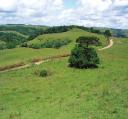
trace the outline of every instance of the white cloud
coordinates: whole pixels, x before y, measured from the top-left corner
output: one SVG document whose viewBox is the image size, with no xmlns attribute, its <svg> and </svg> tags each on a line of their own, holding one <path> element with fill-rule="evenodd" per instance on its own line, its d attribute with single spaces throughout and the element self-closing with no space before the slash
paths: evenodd
<svg viewBox="0 0 128 119">
<path fill-rule="evenodd" d="M 94 11 L 92 12 L 98 11 L 102 11 L 108 9 L 109 7 L 112 3 L 112 1 L 110 0 L 79 0 L 80 7 L 81 5 L 82 7 L 83 8 L 88 11 Z"/>
<path fill-rule="evenodd" d="M 76 1 L 77 7 L 72 8 L 68 8 L 64 6 L 64 1 L 66 0 L 30 0 L 32 1 L 26 0 L 0 0 L 0 23 L 20 23 L 33 24 L 52 25 L 67 25 L 72 24 L 90 26 L 98 26 L 109 27 L 124 28 L 128 28 L 128 20 L 127 22 L 128 16 L 128 0 L 78 0 Z"/>
<path fill-rule="evenodd" d="M 0 11 L 12 11 L 16 9 L 16 6 L 17 0 L 10 0 L 8 1 L 4 0 L 0 0 Z"/>
<path fill-rule="evenodd" d="M 123 6 L 128 5 L 128 0 L 115 0 L 114 3 L 115 6 Z"/>
</svg>

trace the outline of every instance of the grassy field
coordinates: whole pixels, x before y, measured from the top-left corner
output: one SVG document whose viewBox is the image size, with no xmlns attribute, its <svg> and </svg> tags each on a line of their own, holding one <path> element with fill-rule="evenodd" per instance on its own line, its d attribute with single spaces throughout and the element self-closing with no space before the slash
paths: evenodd
<svg viewBox="0 0 128 119">
<path fill-rule="evenodd" d="M 38 43 L 36 44 L 40 43 L 39 44 L 47 40 L 52 40 L 61 39 L 59 40 L 63 39 L 67 39 L 71 40 L 75 42 L 78 37 L 81 36 L 95 36 L 99 37 L 102 43 L 105 44 L 104 36 L 102 35 L 100 35 L 88 32 L 85 31 L 80 29 L 75 28 L 71 30 L 66 32 L 60 33 L 56 33 L 41 35 L 39 36 L 33 40 L 28 43 L 32 44 L 30 43 L 36 43 L 34 44 Z"/>
<path fill-rule="evenodd" d="M 16 71 L 7 72 L 7 73 L 0 74 L 0 119 L 127 119 L 128 117 L 128 61 L 128 39 L 115 39 L 114 42 L 114 46 L 109 49 L 102 51 L 98 51 L 98 54 L 101 60 L 101 63 L 98 69 L 87 69 L 83 70 L 70 68 L 68 66 L 68 58 L 60 59 L 62 60 L 51 61 L 43 64 L 39 66 L 33 66 L 29 68 Z M 1 51 L 0 61 L 1 65 L 10 63 L 14 62 L 18 60 L 25 60 L 33 57 L 40 56 L 48 54 L 54 55 L 57 53 L 61 54 L 67 52 L 73 47 L 73 43 L 68 46 L 63 47 L 59 50 L 47 49 L 42 49 L 38 50 L 17 48 L 17 49 Z M 36 75 L 35 75 L 34 71 L 45 69 L 51 72 L 51 75 L 45 78 L 42 78 Z M 73 35 L 75 39 L 75 35 L 76 31 Z"/>
<path fill-rule="evenodd" d="M 67 32 L 62 33 L 58 33 L 42 35 L 31 41 L 28 43 L 37 43 L 44 42 L 46 40 L 62 39 L 66 39 L 66 38 L 70 40 L 72 40 L 72 42 L 70 44 L 59 49 L 47 48 L 43 49 L 39 49 L 23 48 L 16 48 L 12 49 L 0 50 L 0 66 L 4 66 L 13 64 L 18 63 L 22 61 L 26 63 L 26 62 L 30 62 L 33 58 L 40 58 L 44 57 L 42 58 L 49 56 L 60 55 L 68 53 L 70 53 L 71 49 L 73 48 L 75 44 L 75 40 L 80 36 L 83 35 L 88 36 L 92 35 L 90 36 L 95 36 L 99 37 L 101 42 L 102 42 L 103 46 L 105 46 L 106 42 L 106 41 L 103 35 L 99 35 L 92 33 L 87 32 L 79 29 L 73 29 Z"/>
</svg>

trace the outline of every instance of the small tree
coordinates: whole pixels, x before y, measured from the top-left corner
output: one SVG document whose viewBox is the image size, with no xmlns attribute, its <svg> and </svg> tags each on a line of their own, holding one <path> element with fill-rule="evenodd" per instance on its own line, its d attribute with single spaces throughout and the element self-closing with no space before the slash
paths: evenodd
<svg viewBox="0 0 128 119">
<path fill-rule="evenodd" d="M 7 47 L 5 42 L 4 41 L 0 41 L 0 50 L 6 49 Z"/>
<path fill-rule="evenodd" d="M 78 45 L 76 45 L 76 47 L 72 50 L 71 55 L 69 59 L 69 62 L 71 67 L 82 68 L 94 68 L 98 67 L 97 64 L 99 64 L 99 59 L 96 52 L 94 48 L 90 48 Z"/>
<path fill-rule="evenodd" d="M 90 45 L 100 45 L 102 43 L 99 42 L 99 38 L 92 36 L 83 36 L 79 37 L 76 41 L 76 44 L 77 42 L 80 46 L 81 45 L 88 47 Z"/>
<path fill-rule="evenodd" d="M 104 34 L 107 39 L 108 41 L 109 39 L 112 35 L 110 31 L 111 30 L 105 30 Z"/>
</svg>

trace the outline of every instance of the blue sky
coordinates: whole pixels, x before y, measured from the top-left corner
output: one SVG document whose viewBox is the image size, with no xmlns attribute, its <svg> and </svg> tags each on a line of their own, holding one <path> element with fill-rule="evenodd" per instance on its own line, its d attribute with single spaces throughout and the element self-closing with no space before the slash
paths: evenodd
<svg viewBox="0 0 128 119">
<path fill-rule="evenodd" d="M 100 27 L 104 27 L 121 28 L 128 29 L 128 0 L 30 0 L 32 1 L 26 0 L 0 0 L 0 24 L 29 24 L 48 25 L 52 26 L 59 25 L 81 25 L 89 27 L 92 26 Z"/>
<path fill-rule="evenodd" d="M 69 9 L 74 8 L 78 7 L 77 6 L 77 2 L 76 1 L 78 0 L 64 0 L 64 4 L 65 8 Z"/>
</svg>

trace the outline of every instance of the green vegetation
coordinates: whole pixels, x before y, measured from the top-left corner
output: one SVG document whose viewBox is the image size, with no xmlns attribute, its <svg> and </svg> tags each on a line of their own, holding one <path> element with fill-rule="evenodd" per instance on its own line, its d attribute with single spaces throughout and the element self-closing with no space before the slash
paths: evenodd
<svg viewBox="0 0 128 119">
<path fill-rule="evenodd" d="M 44 58 L 50 56 L 66 54 L 69 54 L 71 50 L 74 46 L 77 38 L 81 36 L 94 36 L 99 38 L 101 43 L 102 43 L 102 47 L 105 46 L 106 46 L 106 41 L 104 36 L 103 35 L 99 35 L 92 33 L 87 32 L 80 29 L 72 29 L 72 30 L 65 32 L 61 33 L 57 33 L 41 35 L 31 41 L 27 42 L 28 45 L 33 44 L 43 44 L 45 41 L 50 40 L 54 40 L 58 39 L 62 40 L 67 39 L 71 41 L 69 44 L 62 47 L 58 49 L 49 48 L 37 49 L 25 48 L 23 47 L 12 49 L 1 50 L 0 52 L 0 56 L 3 56 L 1 57 L 0 58 L 0 66 L 4 66 L 14 64 L 16 64 L 23 61 L 24 62 L 26 63 L 31 61 L 36 58 Z"/>
<path fill-rule="evenodd" d="M 112 35 L 110 31 L 111 30 L 105 30 L 104 34 L 107 39 L 108 41 L 109 39 Z"/>
<path fill-rule="evenodd" d="M 72 49 L 71 55 L 69 59 L 69 64 L 71 67 L 80 68 L 94 68 L 98 67 L 97 64 L 99 64 L 99 58 L 94 48 L 92 48 L 87 46 L 94 44 L 95 46 L 98 42 L 100 40 L 96 37 L 91 37 L 87 36 L 85 37 L 81 36 L 75 41 L 78 43 L 73 50 Z"/>
<path fill-rule="evenodd" d="M 0 31 L 15 31 L 25 35 L 29 36 L 36 32 L 41 32 L 39 31 L 44 30 L 48 28 L 45 26 L 36 26 L 30 25 L 18 24 L 14 24 L 10 25 L 12 24 L 8 24 L 6 25 L 0 25 Z"/>
<path fill-rule="evenodd" d="M 7 48 L 6 43 L 7 42 L 1 41 L 0 42 L 0 50 L 6 49 Z"/>
<path fill-rule="evenodd" d="M 111 48 L 101 51 L 96 50 L 101 63 L 98 68 L 94 69 L 80 69 L 72 68 L 68 66 L 68 58 L 63 58 L 51 60 L 40 65 L 32 65 L 31 67 L 8 72 L 0 73 L 0 119 L 65 119 L 123 119 L 127 119 L 128 109 L 128 85 L 128 69 L 127 71 L 128 63 L 128 38 L 123 39 L 115 38 L 114 40 L 114 44 Z M 77 28 L 73 28 L 65 32 L 39 35 L 34 39 L 30 41 L 26 39 L 25 41 L 20 39 L 16 41 L 18 45 L 22 45 L 22 47 L 17 47 L 13 49 L 5 49 L 0 51 L 0 70 L 17 66 L 21 66 L 25 64 L 33 61 L 33 59 L 42 59 L 48 57 L 66 54 L 70 54 L 71 49 L 73 49 L 76 43 L 76 39 L 77 39 L 81 36 L 85 37 L 89 36 L 98 38 L 102 45 L 103 48 L 107 43 L 103 34 L 98 34 L 87 32 L 88 29 L 81 27 L 81 29 Z M 31 44 L 37 45 L 45 43 L 48 41 L 52 42 L 58 39 L 64 41 L 65 39 L 69 39 L 72 42 L 58 49 L 52 48 L 34 49 L 25 47 Z M 98 59 L 95 50 L 91 48 L 77 48 L 71 53 L 75 52 L 80 51 L 80 52 L 74 54 L 80 55 L 80 60 L 85 64 L 84 56 L 79 53 L 86 51 L 93 52 L 94 63 L 98 64 Z M 0 47 L 6 46 L 7 41 L 0 38 Z M 25 37 L 28 39 L 29 33 L 26 32 Z M 24 37 L 22 34 L 14 33 L 20 36 Z M 100 46 L 97 47 L 93 46 L 93 48 L 98 49 Z M 53 73 L 49 77 L 49 72 Z M 19 40 L 24 42 L 19 43 Z M 41 80 L 46 79 L 48 80 Z"/>
<path fill-rule="evenodd" d="M 27 36 L 24 35 L 14 31 L 0 31 L 0 37 L 1 41 L 4 41 L 5 42 L 4 47 L 4 49 L 7 48 L 9 49 L 14 48 L 21 43 L 25 41 L 26 41 L 27 37 Z"/>
<path fill-rule="evenodd" d="M 48 40 L 54 40 L 58 39 L 63 40 L 68 39 L 74 42 L 75 44 L 76 39 L 81 36 L 89 36 L 96 37 L 101 40 L 99 41 L 104 44 L 103 45 L 107 44 L 106 43 L 104 39 L 104 36 L 103 35 L 99 35 L 98 33 L 98 35 L 93 33 L 87 32 L 83 30 L 75 28 L 73 29 L 72 29 L 66 32 L 60 33 L 47 34 L 41 35 L 32 40 L 28 42 L 28 45 L 33 44 L 41 44 Z"/>
<path fill-rule="evenodd" d="M 97 66 L 98 63 L 99 65 L 99 59 L 96 52 L 94 48 L 90 48 L 82 46 L 77 45 L 73 50 L 72 49 L 71 55 L 69 59 L 69 62 L 71 67 L 80 68 L 96 68 Z"/>
<path fill-rule="evenodd" d="M 68 67 L 68 57 L 60 60 L 50 61 L 42 64 L 38 66 L 33 66 L 29 68 L 3 73 L 0 74 L 0 118 L 3 119 L 38 119 L 89 119 L 89 118 L 96 119 L 127 119 L 128 109 L 128 85 L 128 69 L 127 71 L 128 63 L 128 39 L 114 39 L 114 45 L 109 49 L 101 51 L 98 51 L 98 55 L 101 60 L 101 65 L 97 68 L 93 70 L 91 69 L 76 69 Z M 6 50 L 5 49 L 6 53 L 3 52 L 0 58 L 5 57 L 5 53 L 8 57 L 16 56 L 13 58 L 19 60 L 18 53 L 23 57 L 19 58 L 26 57 L 30 57 L 30 55 L 37 56 L 33 49 L 27 49 L 21 48 L 17 49 Z M 43 69 L 53 72 L 53 75 L 43 78 L 48 80 L 42 80 L 42 78 L 33 73 L 37 70 L 41 71 Z M 41 52 L 48 52 L 42 56 L 44 56 L 49 53 L 50 56 L 50 50 L 54 56 L 58 52 L 65 53 L 60 47 L 60 49 L 36 50 L 40 55 L 42 55 Z M 6 59 L 1 61 L 2 63 L 7 62 Z M 68 45 L 64 48 L 70 49 Z M 21 53 L 21 49 L 25 53 Z M 26 51 L 29 55 L 29 56 L 26 55 Z M 72 44 L 74 48 L 74 44 L 70 43 Z M 12 55 L 9 56 L 8 53 Z M 17 53 L 13 53 L 16 51 Z"/>
<path fill-rule="evenodd" d="M 57 48 L 57 49 L 65 45 L 68 45 L 71 41 L 67 39 L 62 40 L 58 39 L 56 40 L 48 40 L 41 44 L 42 43 L 38 44 L 32 44 L 28 45 L 25 43 L 21 46 L 25 47 L 25 46 L 36 49 L 45 48 Z"/>
<path fill-rule="evenodd" d="M 87 45 L 93 45 L 97 46 L 101 45 L 101 42 L 100 42 L 98 37 L 90 36 L 80 36 L 76 41 L 78 44 L 83 45 L 87 47 L 89 46 Z"/>
<path fill-rule="evenodd" d="M 40 76 L 43 77 L 49 76 L 48 75 L 48 74 L 47 70 L 41 70 L 40 72 Z"/>
</svg>

